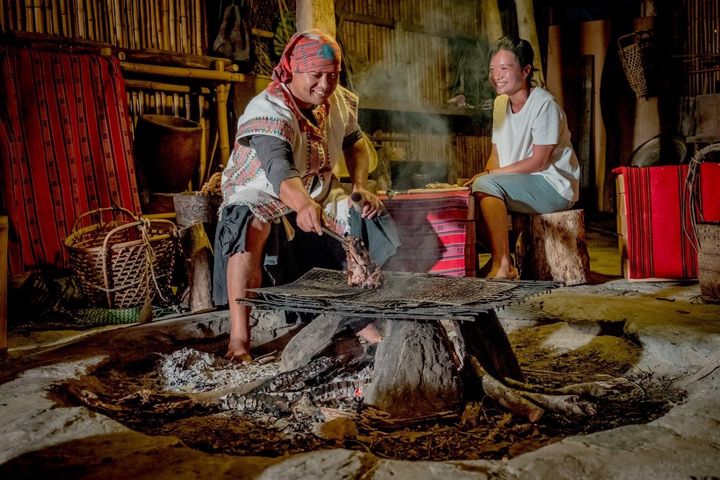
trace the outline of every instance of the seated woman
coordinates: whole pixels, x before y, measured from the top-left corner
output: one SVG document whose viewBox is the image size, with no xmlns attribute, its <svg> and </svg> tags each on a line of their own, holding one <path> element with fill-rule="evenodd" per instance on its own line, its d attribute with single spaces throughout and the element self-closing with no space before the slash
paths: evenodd
<svg viewBox="0 0 720 480">
<path fill-rule="evenodd" d="M 496 42 L 491 57 L 489 79 L 498 94 L 495 100 L 493 117 L 492 150 L 484 171 L 473 176 L 464 186 L 471 186 L 483 220 L 478 226 L 489 238 L 492 261 L 488 278 L 511 279 L 519 275 L 510 256 L 507 220 L 508 211 L 531 214 L 556 212 L 571 208 L 578 199 L 580 168 L 571 143 L 565 113 L 548 91 L 533 84 L 533 49 L 526 40 L 504 37 Z"/>
</svg>

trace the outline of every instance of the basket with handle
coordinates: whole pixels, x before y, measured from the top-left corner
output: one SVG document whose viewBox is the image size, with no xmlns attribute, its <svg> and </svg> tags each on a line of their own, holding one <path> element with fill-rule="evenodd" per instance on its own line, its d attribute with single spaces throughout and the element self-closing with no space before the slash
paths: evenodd
<svg viewBox="0 0 720 480">
<path fill-rule="evenodd" d="M 698 277 L 702 298 L 713 303 L 720 301 L 720 223 L 707 222 L 703 220 L 701 205 L 699 205 L 700 193 L 700 164 L 704 162 L 707 156 L 716 152 L 720 152 L 720 143 L 715 143 L 700 149 L 691 159 L 686 179 L 685 188 L 688 193 L 688 204 L 682 206 L 684 212 L 689 218 L 693 232 L 685 232 L 698 253 Z"/>
<path fill-rule="evenodd" d="M 629 84 L 631 88 L 638 98 L 650 96 L 654 94 L 653 90 L 654 86 L 651 80 L 651 76 L 654 65 L 654 53 L 655 44 L 653 30 L 641 30 L 625 35 L 620 36 L 618 39 L 619 55 L 622 67 Z"/>
<path fill-rule="evenodd" d="M 127 308 L 141 306 L 148 298 L 152 299 L 158 294 L 163 301 L 168 298 L 177 248 L 177 228 L 173 222 L 160 219 L 142 219 L 126 209 L 118 207 L 96 209 L 82 214 L 76 221 L 71 232 L 65 240 L 65 247 L 69 254 L 71 270 L 82 292 L 92 305 L 110 308 Z"/>
</svg>

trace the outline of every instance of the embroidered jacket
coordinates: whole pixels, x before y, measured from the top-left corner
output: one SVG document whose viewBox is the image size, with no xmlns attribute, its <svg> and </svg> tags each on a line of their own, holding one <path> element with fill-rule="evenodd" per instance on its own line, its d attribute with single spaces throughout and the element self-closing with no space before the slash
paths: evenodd
<svg viewBox="0 0 720 480">
<path fill-rule="evenodd" d="M 257 154 L 249 145 L 249 137 L 258 134 L 273 136 L 288 141 L 292 148 L 294 163 L 301 176 L 303 183 L 313 199 L 322 204 L 336 195 L 329 195 L 334 179 L 332 169 L 343 156 L 342 147 L 343 138 L 357 127 L 358 96 L 339 85 L 327 102 L 314 110 L 316 125 L 307 120 L 298 108 L 286 86 L 278 82 L 272 82 L 262 93 L 253 98 L 238 121 L 238 127 L 233 150 L 222 177 L 223 204 L 246 204 L 256 216 L 265 221 L 272 221 L 290 212 L 290 208 L 281 201 L 268 180 Z M 334 219 L 339 213 L 334 206 L 328 212 Z"/>
</svg>

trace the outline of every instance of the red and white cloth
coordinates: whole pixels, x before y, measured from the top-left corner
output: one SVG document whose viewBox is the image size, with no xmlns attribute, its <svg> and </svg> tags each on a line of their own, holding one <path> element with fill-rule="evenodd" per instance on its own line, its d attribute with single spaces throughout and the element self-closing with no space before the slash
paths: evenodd
<svg viewBox="0 0 720 480">
<path fill-rule="evenodd" d="M 694 235 L 689 216 L 682 211 L 682 204 L 688 205 L 688 192 L 684 191 L 688 169 L 687 165 L 668 166 L 638 167 L 621 167 L 614 169 L 613 173 L 622 174 L 626 208 L 624 213 L 627 217 L 627 245 L 628 269 L 625 273 L 626 277 L 632 279 L 654 278 L 685 279 L 697 278 L 697 253 L 693 247 Z M 720 164 L 706 162 L 700 166 L 700 205 L 703 222 L 720 222 L 720 198 L 716 193 L 720 180 Z"/>
</svg>

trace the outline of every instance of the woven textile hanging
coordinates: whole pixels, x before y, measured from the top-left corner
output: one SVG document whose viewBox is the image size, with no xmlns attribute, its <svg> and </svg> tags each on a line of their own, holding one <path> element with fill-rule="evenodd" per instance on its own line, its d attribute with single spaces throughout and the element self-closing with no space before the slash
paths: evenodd
<svg viewBox="0 0 720 480">
<path fill-rule="evenodd" d="M 9 257 L 11 274 L 19 274 L 37 265 L 48 264 L 63 268 L 69 265 L 62 243 L 80 213 L 117 204 L 139 214 L 140 207 L 133 161 L 131 132 L 124 84 L 117 59 L 93 54 L 49 51 L 0 43 L 0 212 L 6 212 L 10 222 Z"/>
</svg>

